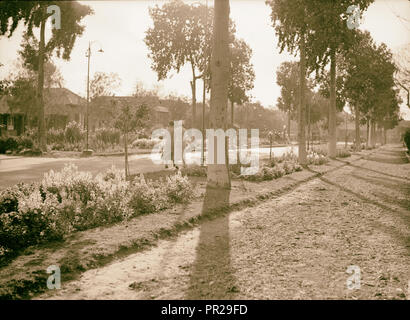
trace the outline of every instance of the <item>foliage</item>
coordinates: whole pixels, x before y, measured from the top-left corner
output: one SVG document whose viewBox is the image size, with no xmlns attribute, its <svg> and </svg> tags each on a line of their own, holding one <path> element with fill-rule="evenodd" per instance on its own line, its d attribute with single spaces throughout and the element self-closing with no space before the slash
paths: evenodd
<svg viewBox="0 0 410 320">
<path fill-rule="evenodd" d="M 308 164 L 313 165 L 321 165 L 329 162 L 329 159 L 324 155 L 320 153 L 313 151 L 309 151 L 307 156 Z"/>
<path fill-rule="evenodd" d="M 409 152 L 410 152 L 410 129 L 407 129 L 405 133 L 404 132 L 403 140 L 405 143 L 407 147 Z"/>
<path fill-rule="evenodd" d="M 235 39 L 230 48 L 230 79 L 228 91 L 228 97 L 230 101 L 234 103 L 242 104 L 250 99 L 247 95 L 247 92 L 253 89 L 254 86 L 255 74 L 252 63 L 250 62 L 252 55 L 252 50 L 249 46 L 244 40 L 240 39 Z"/>
<path fill-rule="evenodd" d="M 113 145 L 119 144 L 120 142 L 120 132 L 118 129 L 110 128 L 100 128 L 96 129 L 95 134 L 96 140 L 104 144 Z"/>
<path fill-rule="evenodd" d="M 13 151 L 11 152 L 20 151 L 26 149 L 31 149 L 34 147 L 34 143 L 32 139 L 30 137 L 24 136 L 20 136 L 18 137 L 6 137 L 0 138 L 0 154 L 3 154 L 7 152 L 5 151 Z"/>
<path fill-rule="evenodd" d="M 0 247 L 3 254 L 8 254 L 31 245 L 47 241 L 62 239 L 73 232 L 110 224 L 129 219 L 140 214 L 152 213 L 192 199 L 193 195 L 193 189 L 188 179 L 179 173 L 159 182 L 145 181 L 143 176 L 133 182 L 126 181 L 123 171 L 113 167 L 105 172 L 93 177 L 91 173 L 78 171 L 77 167 L 72 164 L 66 166 L 59 172 L 49 171 L 40 183 L 32 184 L 22 184 L 8 188 L 0 192 Z"/>
<path fill-rule="evenodd" d="M 187 166 L 180 169 L 181 173 L 184 175 L 195 177 L 206 177 L 207 175 L 207 170 L 205 166 L 195 165 L 189 165 L 191 166 Z"/>
<path fill-rule="evenodd" d="M 6 36 L 10 38 L 21 21 L 25 24 L 25 40 L 23 52 L 23 56 L 34 69 L 38 70 L 37 95 L 38 121 L 40 147 L 45 149 L 46 141 L 43 92 L 44 86 L 44 61 L 55 52 L 58 57 L 69 60 L 77 36 L 81 36 L 85 28 L 80 24 L 81 20 L 86 16 L 93 13 L 90 7 L 83 5 L 76 1 L 2 1 L 0 4 L 0 36 Z M 49 5 L 57 5 L 60 9 L 62 17 L 60 28 L 53 28 L 48 42 L 45 41 L 45 26 L 48 19 L 53 14 L 46 12 Z M 34 28 L 40 28 L 40 41 L 38 45 L 38 50 L 34 48 L 35 44 Z M 33 44 L 28 40 L 33 38 Z"/>
<path fill-rule="evenodd" d="M 138 139 L 133 142 L 132 145 L 133 148 L 146 149 L 152 149 L 158 141 L 157 141 L 150 139 L 142 138 L 144 139 Z"/>
<path fill-rule="evenodd" d="M 90 80 L 90 99 L 93 100 L 98 97 L 105 96 L 112 96 L 115 90 L 119 88 L 121 84 L 121 80 L 118 74 L 114 73 L 96 72 L 94 75 L 93 79 Z"/>
<path fill-rule="evenodd" d="M 78 123 L 74 121 L 68 123 L 65 129 L 64 134 L 65 140 L 66 142 L 74 144 L 83 141 L 84 133 L 84 131 L 79 123 Z"/>
</svg>

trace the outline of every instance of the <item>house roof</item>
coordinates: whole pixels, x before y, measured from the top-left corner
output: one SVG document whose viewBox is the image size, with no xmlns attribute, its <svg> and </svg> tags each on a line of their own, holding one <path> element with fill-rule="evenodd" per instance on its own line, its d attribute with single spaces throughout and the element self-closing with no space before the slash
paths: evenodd
<svg viewBox="0 0 410 320">
<path fill-rule="evenodd" d="M 45 114 L 67 114 L 69 110 L 68 108 L 77 108 L 81 107 L 86 104 L 86 99 L 81 97 L 69 90 L 65 88 L 49 88 L 44 90 L 44 94 Z M 10 113 L 10 109 L 7 100 L 8 96 L 2 96 L 0 99 L 0 113 Z"/>
<path fill-rule="evenodd" d="M 66 88 L 50 88 L 44 90 L 44 98 L 45 104 L 69 105 L 85 105 L 87 100 L 74 93 Z"/>
</svg>

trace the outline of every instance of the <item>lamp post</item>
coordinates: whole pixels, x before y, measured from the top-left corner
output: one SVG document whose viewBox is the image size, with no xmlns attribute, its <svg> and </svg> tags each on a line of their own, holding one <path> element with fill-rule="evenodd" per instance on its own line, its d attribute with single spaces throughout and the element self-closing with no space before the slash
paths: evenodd
<svg viewBox="0 0 410 320">
<path fill-rule="evenodd" d="M 87 81 L 87 95 L 86 114 L 86 153 L 90 153 L 89 148 L 89 83 L 90 67 L 91 49 L 91 45 L 97 41 L 90 41 L 89 44 L 86 54 L 87 59 L 88 57 L 88 62 Z M 100 45 L 100 49 L 98 50 L 99 54 L 104 52 Z"/>
</svg>

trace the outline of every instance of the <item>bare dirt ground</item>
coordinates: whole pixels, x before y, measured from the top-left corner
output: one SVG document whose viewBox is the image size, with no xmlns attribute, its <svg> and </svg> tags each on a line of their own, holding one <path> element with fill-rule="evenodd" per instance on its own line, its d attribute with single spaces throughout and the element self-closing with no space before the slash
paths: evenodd
<svg viewBox="0 0 410 320">
<path fill-rule="evenodd" d="M 366 158 L 338 168 L 303 184 L 278 197 L 213 220 L 204 222 L 198 227 L 183 233 L 175 239 L 161 240 L 155 248 L 128 256 L 103 267 L 85 272 L 79 279 L 62 284 L 62 289 L 45 293 L 37 299 L 265 299 L 410 299 L 410 166 L 400 146 L 385 146 Z M 360 267 L 360 289 L 348 290 L 346 283 L 350 275 L 346 272 L 349 266 Z M 229 198 L 229 191 L 219 193 L 205 196 L 205 202 L 224 201 Z M 313 171 L 320 171 L 322 167 L 309 167 Z"/>
</svg>

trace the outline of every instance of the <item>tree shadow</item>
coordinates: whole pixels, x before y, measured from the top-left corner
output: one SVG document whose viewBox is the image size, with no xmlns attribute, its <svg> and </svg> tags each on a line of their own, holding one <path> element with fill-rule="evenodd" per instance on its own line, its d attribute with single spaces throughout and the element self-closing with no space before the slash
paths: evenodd
<svg viewBox="0 0 410 320">
<path fill-rule="evenodd" d="M 394 190 L 405 194 L 410 196 L 410 184 L 406 183 L 398 183 L 398 182 L 388 178 L 364 177 L 354 174 L 350 175 L 357 179 L 363 180 L 368 183 L 382 186 L 386 189 Z M 410 210 L 410 198 L 406 199 L 400 199 L 396 197 L 389 196 L 388 194 L 380 192 L 373 192 L 374 195 L 388 203 L 399 206 L 405 209 Z"/>
<path fill-rule="evenodd" d="M 216 219 L 204 221 L 200 227 L 200 232 L 199 241 L 196 250 L 196 258 L 191 271 L 189 287 L 185 295 L 185 299 L 233 299 L 237 291 L 235 284 L 234 273 L 231 265 L 230 250 L 229 221 L 229 215 L 225 215 Z M 202 215 L 209 214 L 226 207 L 229 203 L 230 189 L 214 188 L 207 187 L 202 210 Z"/>
<path fill-rule="evenodd" d="M 396 179 L 404 180 L 405 181 L 409 181 L 409 179 L 402 177 L 394 175 L 389 174 L 384 172 L 372 169 L 357 165 L 352 164 L 351 162 L 345 161 L 339 159 L 335 159 L 333 160 L 338 161 L 344 163 L 345 163 L 345 165 L 355 168 L 371 172 L 386 176 Z M 329 173 L 332 171 L 330 170 L 325 173 Z M 334 171 L 336 170 L 331 170 Z"/>
<path fill-rule="evenodd" d="M 378 207 L 385 211 L 393 214 L 400 219 L 402 224 L 405 225 L 410 226 L 410 212 L 407 210 L 394 209 L 378 201 L 369 198 L 359 193 L 353 191 L 322 176 L 319 177 L 319 179 L 327 184 L 331 185 L 348 194 L 352 195 L 357 198 L 361 200 L 363 203 L 367 203 Z M 373 223 L 376 227 L 384 232 L 389 234 L 394 238 L 401 242 L 409 253 L 410 251 L 410 237 L 401 235 L 396 228 L 384 225 L 378 222 L 374 221 Z M 314 170 L 308 169 L 310 171 L 315 172 Z"/>
<path fill-rule="evenodd" d="M 394 158 L 387 158 L 372 156 L 367 157 L 366 160 L 382 163 L 391 164 L 404 164 L 408 163 L 408 162 L 407 158 L 403 155 L 399 157 L 397 156 Z"/>
</svg>

